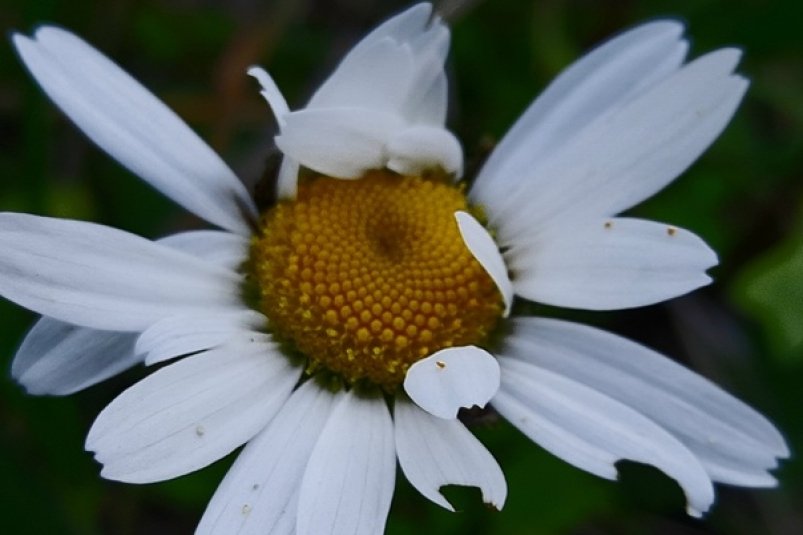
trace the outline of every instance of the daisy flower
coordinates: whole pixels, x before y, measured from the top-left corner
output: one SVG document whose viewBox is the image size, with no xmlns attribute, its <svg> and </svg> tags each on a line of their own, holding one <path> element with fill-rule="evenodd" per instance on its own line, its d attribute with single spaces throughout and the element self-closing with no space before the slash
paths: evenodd
<svg viewBox="0 0 803 535">
<path fill-rule="evenodd" d="M 781 435 L 764 417 L 701 377 L 645 347 L 596 329 L 557 319 L 509 316 L 514 298 L 593 311 L 638 307 L 681 295 L 711 281 L 704 272 L 718 262 L 714 253 L 694 234 L 673 226 L 616 215 L 655 193 L 684 171 L 724 129 L 749 84 L 734 72 L 740 52 L 724 48 L 687 63 L 682 25 L 662 20 L 636 27 L 594 50 L 558 76 L 503 139 L 469 189 L 460 182 L 463 150 L 444 124 L 446 109 L 445 61 L 450 33 L 427 4 L 419 4 L 379 26 L 353 49 L 303 109 L 291 111 L 267 72 L 252 68 L 280 126 L 276 144 L 286 156 L 278 177 L 279 201 L 261 212 L 236 176 L 178 117 L 108 59 L 70 32 L 49 26 L 12 38 L 22 60 L 50 98 L 103 150 L 176 202 L 220 229 L 182 232 L 154 242 L 103 225 L 13 213 L 0 213 L 0 295 L 44 316 L 23 340 L 11 372 L 32 394 L 71 394 L 141 362 L 160 368 L 125 391 L 98 415 L 86 441 L 108 479 L 137 483 L 161 481 L 195 471 L 245 445 L 208 506 L 196 533 L 374 534 L 383 532 L 394 488 L 397 461 L 409 482 L 432 502 L 452 509 L 438 489 L 447 484 L 477 486 L 486 502 L 501 509 L 507 492 L 504 476 L 493 457 L 457 418 L 459 408 L 490 405 L 539 445 L 577 467 L 606 478 L 616 478 L 615 462 L 625 458 L 657 467 L 681 485 L 691 514 L 703 514 L 714 501 L 713 481 L 757 488 L 776 484 L 769 472 L 789 452 Z"/>
</svg>

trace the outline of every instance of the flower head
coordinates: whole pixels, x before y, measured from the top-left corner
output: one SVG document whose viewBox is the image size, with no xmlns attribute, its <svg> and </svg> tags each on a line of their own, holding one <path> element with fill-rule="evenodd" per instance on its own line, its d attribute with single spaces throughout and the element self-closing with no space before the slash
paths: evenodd
<svg viewBox="0 0 803 535">
<path fill-rule="evenodd" d="M 746 90 L 747 80 L 733 73 L 740 54 L 725 48 L 684 64 L 687 46 L 679 24 L 665 20 L 640 26 L 609 41 L 569 68 L 535 101 L 497 147 L 469 190 L 460 182 L 463 150 L 444 125 L 446 102 L 445 60 L 450 33 L 426 4 L 419 4 L 377 28 L 350 52 L 303 110 L 291 111 L 267 72 L 252 68 L 281 128 L 275 141 L 286 157 L 278 178 L 280 199 L 261 214 L 234 174 L 188 127 L 113 63 L 68 31 L 43 26 L 31 37 L 13 36 L 21 58 L 45 91 L 96 144 L 169 197 L 223 230 L 183 232 L 154 242 L 98 224 L 0 213 L 0 294 L 43 315 L 21 345 L 11 372 L 33 393 L 65 394 L 84 388 L 136 364 L 170 362 L 121 394 L 99 415 L 86 440 L 108 478 L 141 484 L 176 477 L 207 465 L 246 443 L 206 510 L 198 533 L 378 533 L 383 529 L 391 501 L 398 461 L 407 479 L 427 498 L 451 510 L 439 489 L 447 483 L 480 487 L 485 501 L 501 509 L 507 493 L 504 477 L 495 460 L 457 418 L 459 408 L 489 404 L 544 448 L 576 466 L 605 478 L 616 477 L 615 461 L 629 459 L 656 466 L 682 485 L 691 514 L 705 513 L 713 501 L 713 481 L 749 486 L 774 485 L 768 470 L 789 453 L 782 437 L 766 419 L 717 387 L 661 355 L 612 334 L 557 319 L 509 316 L 514 297 L 586 310 L 636 307 L 675 297 L 711 281 L 704 271 L 717 263 L 715 254 L 693 233 L 668 225 L 616 215 L 655 193 L 686 169 L 724 129 Z"/>
<path fill-rule="evenodd" d="M 322 367 L 343 377 L 350 384 L 365 380 L 391 391 L 402 382 L 410 365 L 446 347 L 473 345 L 485 342 L 504 312 L 503 298 L 494 283 L 463 242 L 453 214 L 468 209 L 464 193 L 448 181 L 376 171 L 372 171 L 355 181 L 316 177 L 301 182 L 295 201 L 281 202 L 265 214 L 260 232 L 252 246 L 252 270 L 260 292 L 260 304 L 276 336 L 285 340 L 310 359 L 310 369 Z"/>
</svg>

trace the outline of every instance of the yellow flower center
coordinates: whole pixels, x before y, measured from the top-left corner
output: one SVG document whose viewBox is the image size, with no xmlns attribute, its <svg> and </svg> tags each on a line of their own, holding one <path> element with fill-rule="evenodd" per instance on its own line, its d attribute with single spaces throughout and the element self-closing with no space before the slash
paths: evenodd
<svg viewBox="0 0 803 535">
<path fill-rule="evenodd" d="M 341 180 L 320 176 L 300 181 L 296 200 L 280 202 L 263 215 L 261 229 L 252 244 L 251 267 L 260 291 L 260 307 L 268 318 L 271 329 L 279 339 L 288 342 L 309 359 L 309 373 L 324 367 L 352 384 L 364 379 L 392 390 L 402 382 L 409 365 L 445 347 L 483 343 L 503 313 L 502 298 L 495 284 L 465 246 L 453 213 L 469 209 L 463 190 L 445 181 L 376 171 L 356 180 Z"/>
</svg>

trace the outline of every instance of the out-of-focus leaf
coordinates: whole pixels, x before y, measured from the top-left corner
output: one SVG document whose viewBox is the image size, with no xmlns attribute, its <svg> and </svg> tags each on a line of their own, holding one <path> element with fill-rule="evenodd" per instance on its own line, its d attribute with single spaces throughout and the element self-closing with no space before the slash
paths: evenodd
<svg viewBox="0 0 803 535">
<path fill-rule="evenodd" d="M 788 358 L 803 358 L 803 351 L 798 351 L 803 345 L 803 235 L 793 237 L 747 267 L 736 284 L 736 300 L 745 311 L 761 324 L 766 333 L 771 348 L 776 355 Z"/>
</svg>

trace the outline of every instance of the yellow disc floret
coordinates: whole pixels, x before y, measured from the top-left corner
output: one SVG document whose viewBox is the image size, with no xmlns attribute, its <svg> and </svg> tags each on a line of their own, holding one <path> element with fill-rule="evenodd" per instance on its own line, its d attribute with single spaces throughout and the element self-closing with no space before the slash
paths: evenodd
<svg viewBox="0 0 803 535">
<path fill-rule="evenodd" d="M 375 171 L 355 181 L 318 177 L 300 181 L 296 200 L 280 202 L 264 214 L 261 228 L 252 245 L 251 267 L 260 291 L 260 306 L 277 338 L 291 344 L 309 359 L 309 372 L 322 367 L 343 377 L 350 384 L 364 379 L 392 390 L 402 382 L 409 366 L 418 360 L 446 347 L 483 343 L 503 313 L 502 299 L 496 286 L 463 242 L 453 213 L 469 209 L 462 189 L 440 180 Z"/>
</svg>

